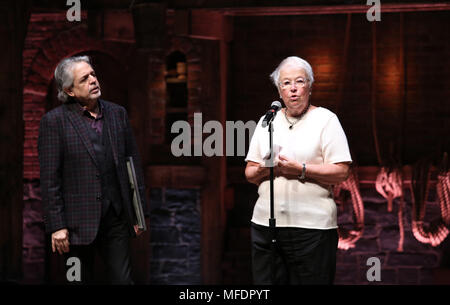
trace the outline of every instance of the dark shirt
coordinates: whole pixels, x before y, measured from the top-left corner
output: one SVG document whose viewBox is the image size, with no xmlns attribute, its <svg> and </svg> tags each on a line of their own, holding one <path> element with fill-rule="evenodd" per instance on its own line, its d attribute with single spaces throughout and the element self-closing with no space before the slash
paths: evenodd
<svg viewBox="0 0 450 305">
<path fill-rule="evenodd" d="M 79 112 L 80 114 L 87 123 L 100 135 L 102 134 L 103 124 L 103 107 L 99 99 L 97 102 L 99 110 L 97 116 L 97 117 L 92 116 L 88 110 L 84 108 L 81 104 L 78 103 L 79 107 Z"/>
</svg>

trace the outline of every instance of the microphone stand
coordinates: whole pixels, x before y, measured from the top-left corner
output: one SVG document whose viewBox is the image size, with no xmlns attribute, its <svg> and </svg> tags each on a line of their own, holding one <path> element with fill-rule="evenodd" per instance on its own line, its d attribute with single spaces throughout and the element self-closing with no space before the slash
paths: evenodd
<svg viewBox="0 0 450 305">
<path fill-rule="evenodd" d="M 275 114 L 269 122 L 268 127 L 269 136 L 270 154 L 270 162 L 269 166 L 270 174 L 270 213 L 269 226 L 271 233 L 271 254 L 272 258 L 271 263 L 271 280 L 272 284 L 275 284 L 275 265 L 276 243 L 276 220 L 274 214 L 274 166 L 273 143 L 273 129 L 272 122 L 275 116 Z"/>
<path fill-rule="evenodd" d="M 276 220 L 274 214 L 274 163 L 273 140 L 273 121 L 278 111 L 281 107 L 281 103 L 278 101 L 274 101 L 270 110 L 266 114 L 266 116 L 262 123 L 262 126 L 265 127 L 268 125 L 270 153 L 269 167 L 270 177 L 269 175 L 270 185 L 270 208 L 269 229 L 271 237 L 271 280 L 272 284 L 275 284 L 275 276 L 276 272 L 275 268 L 276 246 Z M 267 124 L 265 124 L 267 119 Z M 267 166 L 267 159 L 266 164 Z"/>
</svg>

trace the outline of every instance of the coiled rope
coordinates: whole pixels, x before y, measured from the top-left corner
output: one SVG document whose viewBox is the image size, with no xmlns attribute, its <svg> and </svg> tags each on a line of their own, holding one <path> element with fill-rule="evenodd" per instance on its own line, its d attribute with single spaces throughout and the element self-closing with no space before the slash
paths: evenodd
<svg viewBox="0 0 450 305">
<path fill-rule="evenodd" d="M 403 252 L 404 232 L 403 212 L 404 208 L 403 181 L 401 172 L 399 168 L 397 167 L 390 171 L 387 167 L 382 167 L 379 173 L 378 173 L 375 185 L 377 192 L 381 194 L 388 202 L 388 212 L 392 212 L 393 208 L 393 202 L 395 198 L 400 198 L 398 212 L 398 218 L 400 238 L 399 237 L 398 251 Z"/>
<path fill-rule="evenodd" d="M 353 170 L 352 170 L 349 175 L 348 179 L 334 187 L 334 196 L 337 197 L 339 196 L 342 190 L 346 190 L 350 192 L 352 203 L 354 220 L 355 222 L 354 229 L 350 230 L 347 230 L 343 228 L 338 228 L 339 236 L 338 249 L 348 250 L 350 248 L 354 248 L 356 241 L 360 239 L 363 234 L 364 226 L 364 207 L 362 199 L 360 193 L 357 178 Z"/>
<path fill-rule="evenodd" d="M 411 185 L 411 197 L 413 206 L 412 213 L 412 230 L 413 234 L 418 241 L 422 243 L 429 244 L 434 247 L 438 246 L 449 234 L 449 229 L 445 226 L 449 224 L 449 190 L 450 182 L 449 180 L 450 172 L 442 173 L 438 174 L 437 188 L 437 192 L 440 204 L 442 218 L 436 221 L 431 222 L 427 229 L 425 226 L 424 221 L 426 210 L 426 202 L 429 193 L 430 165 L 424 162 L 420 162 L 414 167 Z"/>
</svg>

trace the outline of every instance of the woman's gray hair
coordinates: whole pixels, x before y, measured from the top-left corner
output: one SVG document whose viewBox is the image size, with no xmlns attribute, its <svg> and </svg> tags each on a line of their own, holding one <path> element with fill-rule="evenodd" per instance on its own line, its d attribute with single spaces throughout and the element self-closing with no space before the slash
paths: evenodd
<svg viewBox="0 0 450 305">
<path fill-rule="evenodd" d="M 91 65 L 90 58 L 87 56 L 74 56 L 61 60 L 55 70 L 54 75 L 57 86 L 58 94 L 57 92 L 57 97 L 61 102 L 66 103 L 68 100 L 69 96 L 64 90 L 65 88 L 69 88 L 73 86 L 73 81 L 74 81 L 72 72 L 74 64 L 80 62 L 85 62 Z"/>
<path fill-rule="evenodd" d="M 312 68 L 310 64 L 305 60 L 299 57 L 295 56 L 291 56 L 284 59 L 272 73 L 270 77 L 275 86 L 279 89 L 279 85 L 280 79 L 279 81 L 280 73 L 281 69 L 286 65 L 292 65 L 297 66 L 305 70 L 309 83 L 309 87 L 311 88 L 314 81 L 314 76 Z"/>
</svg>

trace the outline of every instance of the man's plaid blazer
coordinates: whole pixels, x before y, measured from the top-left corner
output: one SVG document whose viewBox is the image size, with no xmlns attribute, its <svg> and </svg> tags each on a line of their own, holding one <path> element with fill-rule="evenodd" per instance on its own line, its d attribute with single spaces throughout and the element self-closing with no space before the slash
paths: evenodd
<svg viewBox="0 0 450 305">
<path fill-rule="evenodd" d="M 45 114 L 41 120 L 40 124 L 38 144 L 40 167 L 41 192 L 44 211 L 44 221 L 47 234 L 66 227 L 69 232 L 69 242 L 73 245 L 84 245 L 92 243 L 96 236 L 99 226 L 101 215 L 101 188 L 100 173 L 97 165 L 96 156 L 82 117 L 77 111 L 79 106 L 75 103 L 68 103 L 60 106 Z M 135 141 L 126 111 L 123 107 L 116 104 L 101 100 L 103 107 L 103 114 L 108 123 L 109 128 L 102 130 L 108 133 L 111 145 L 125 211 L 129 225 L 130 234 L 134 236 L 135 213 L 132 205 L 130 189 L 125 157 L 132 156 L 134 160 L 139 189 L 144 211 L 146 211 L 145 191 L 142 168 Z"/>
</svg>

